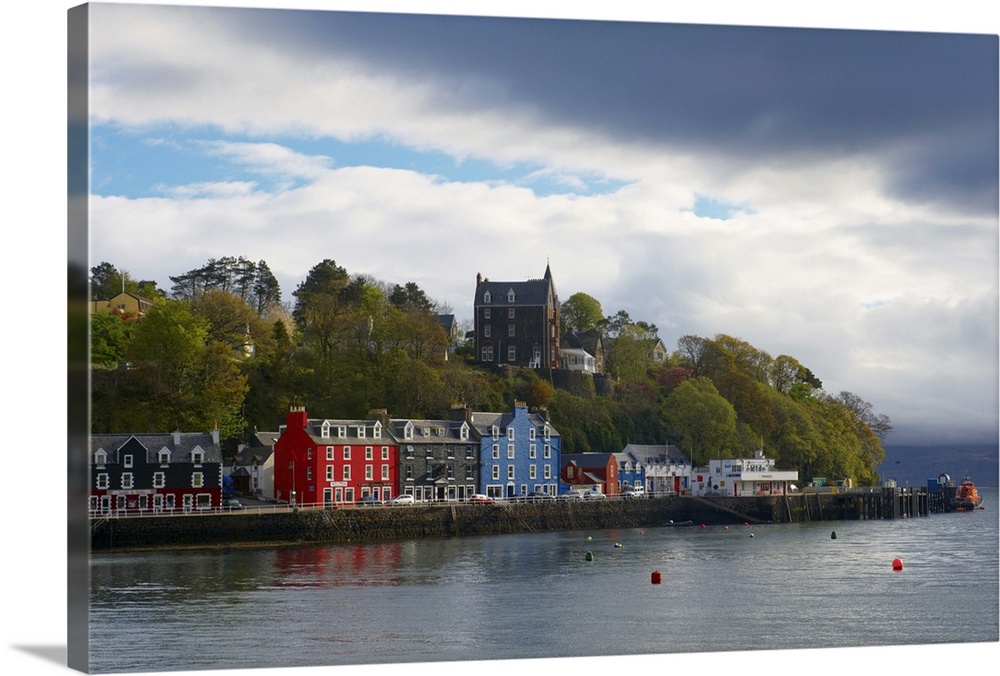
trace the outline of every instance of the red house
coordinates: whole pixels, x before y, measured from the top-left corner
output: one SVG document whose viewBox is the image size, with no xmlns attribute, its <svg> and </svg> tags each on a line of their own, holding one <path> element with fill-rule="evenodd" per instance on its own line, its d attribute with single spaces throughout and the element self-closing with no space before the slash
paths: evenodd
<svg viewBox="0 0 1000 676">
<path fill-rule="evenodd" d="M 606 495 L 615 495 L 619 494 L 617 473 L 618 467 L 617 461 L 613 453 L 583 453 L 579 454 L 562 454 L 561 459 L 560 481 L 571 488 L 587 490 L 596 487 Z"/>
<path fill-rule="evenodd" d="M 309 419 L 304 408 L 295 406 L 287 413 L 286 424 L 279 429 L 279 436 L 274 445 L 274 498 L 282 502 L 294 503 L 301 506 L 329 506 L 354 503 L 369 495 L 385 501 L 399 494 L 398 479 L 399 448 L 379 419 L 356 420 Z"/>
</svg>

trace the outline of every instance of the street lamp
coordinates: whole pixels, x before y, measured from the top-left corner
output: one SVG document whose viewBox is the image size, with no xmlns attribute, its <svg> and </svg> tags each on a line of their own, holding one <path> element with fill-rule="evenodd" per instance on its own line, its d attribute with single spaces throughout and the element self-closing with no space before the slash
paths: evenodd
<svg viewBox="0 0 1000 676">
<path fill-rule="evenodd" d="M 292 474 L 292 487 L 290 497 L 290 506 L 295 507 L 296 505 L 295 477 L 295 464 L 293 459 L 289 464 Z"/>
</svg>

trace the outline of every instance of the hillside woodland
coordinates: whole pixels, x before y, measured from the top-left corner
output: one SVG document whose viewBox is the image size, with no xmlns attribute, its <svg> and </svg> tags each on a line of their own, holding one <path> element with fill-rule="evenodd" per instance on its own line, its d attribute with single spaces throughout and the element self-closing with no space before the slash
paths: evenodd
<svg viewBox="0 0 1000 676">
<path fill-rule="evenodd" d="M 620 451 L 626 444 L 676 444 L 699 466 L 714 458 L 743 456 L 760 447 L 784 469 L 797 469 L 802 477 L 850 478 L 862 486 L 877 483 L 876 466 L 884 460 L 883 440 L 892 428 L 887 417 L 853 392 L 826 393 L 819 378 L 792 356 L 771 354 L 731 335 L 681 337 L 666 362 L 653 363 L 648 346 L 658 338 L 656 325 L 632 319 L 624 309 L 605 317 L 598 300 L 577 292 L 560 307 L 565 325 L 601 333 L 608 346 L 605 377 L 557 378 L 547 370 L 486 368 L 473 362 L 473 348 L 461 339 L 453 344 L 437 317 L 451 309 L 431 299 L 414 283 L 394 284 L 351 273 L 329 258 L 315 265 L 293 293 L 294 302 L 283 306 L 279 287 L 266 262 L 227 257 L 175 276 L 169 293 L 106 262 L 90 269 L 90 298 L 103 301 L 124 290 L 154 301 L 142 318 L 112 311 L 91 315 L 92 432 L 109 433 L 207 430 L 218 425 L 228 453 L 255 430 L 276 430 L 290 405 L 304 405 L 311 415 L 329 418 L 364 418 L 372 408 L 387 409 L 392 417 L 443 418 L 456 402 L 475 410 L 508 410 L 515 399 L 546 410 L 562 436 L 564 453 Z"/>
</svg>

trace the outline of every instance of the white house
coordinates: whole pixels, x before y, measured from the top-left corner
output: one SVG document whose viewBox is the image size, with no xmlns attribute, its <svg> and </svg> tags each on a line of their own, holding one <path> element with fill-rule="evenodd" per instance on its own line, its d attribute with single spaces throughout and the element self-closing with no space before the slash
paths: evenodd
<svg viewBox="0 0 1000 676">
<path fill-rule="evenodd" d="M 654 445 L 628 444 L 621 452 L 633 458 L 636 465 L 644 468 L 645 486 L 647 492 L 656 494 L 681 493 L 689 490 L 692 472 L 692 466 L 678 447 L 671 445 Z"/>
<path fill-rule="evenodd" d="M 596 361 L 594 357 L 585 350 L 576 348 L 562 348 L 559 355 L 560 363 L 560 367 L 567 370 L 582 371 L 586 373 L 596 373 Z"/>
<path fill-rule="evenodd" d="M 782 495 L 787 493 L 789 484 L 798 481 L 798 471 L 776 470 L 774 459 L 764 457 L 763 450 L 756 450 L 753 458 L 722 459 L 710 460 L 708 468 L 700 468 L 695 470 L 692 477 L 692 492 L 696 495 L 748 496 L 759 495 Z"/>
</svg>

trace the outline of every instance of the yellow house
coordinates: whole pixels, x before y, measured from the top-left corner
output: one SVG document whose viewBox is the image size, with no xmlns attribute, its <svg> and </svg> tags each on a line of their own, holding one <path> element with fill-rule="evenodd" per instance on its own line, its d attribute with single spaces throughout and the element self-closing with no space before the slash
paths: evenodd
<svg viewBox="0 0 1000 676">
<path fill-rule="evenodd" d="M 108 300 L 90 301 L 90 312 L 114 311 L 128 315 L 132 315 L 139 317 L 143 316 L 149 308 L 152 303 L 150 300 L 140 297 L 128 292 L 122 292 Z"/>
</svg>

